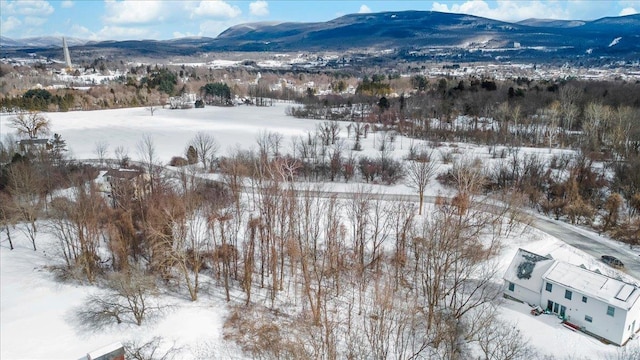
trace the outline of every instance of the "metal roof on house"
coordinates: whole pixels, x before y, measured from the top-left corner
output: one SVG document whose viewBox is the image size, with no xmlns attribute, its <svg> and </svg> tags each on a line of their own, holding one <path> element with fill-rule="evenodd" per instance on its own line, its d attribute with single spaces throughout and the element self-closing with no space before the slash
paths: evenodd
<svg viewBox="0 0 640 360">
<path fill-rule="evenodd" d="M 542 277 L 547 280 L 564 286 L 586 296 L 598 299 L 613 306 L 627 310 L 630 309 L 640 296 L 640 288 L 635 285 L 623 282 L 623 281 L 570 264 L 556 261 Z"/>
</svg>

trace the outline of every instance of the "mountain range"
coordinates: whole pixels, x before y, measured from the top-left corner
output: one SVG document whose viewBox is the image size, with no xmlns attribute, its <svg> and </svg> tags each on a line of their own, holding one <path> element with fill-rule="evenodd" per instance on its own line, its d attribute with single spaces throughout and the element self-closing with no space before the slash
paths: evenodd
<svg viewBox="0 0 640 360">
<path fill-rule="evenodd" d="M 445 49 L 459 57 L 463 53 L 485 53 L 506 52 L 509 57 L 528 57 L 536 54 L 549 56 L 610 57 L 622 59 L 637 59 L 640 52 L 640 14 L 617 17 L 607 17 L 592 21 L 568 20 L 529 19 L 514 23 L 504 22 L 470 15 L 424 11 L 403 11 L 365 14 L 350 14 L 325 22 L 246 23 L 230 27 L 215 38 L 196 37 L 167 40 L 136 40 L 91 42 L 73 38 L 66 39 L 73 52 L 88 54 L 98 54 L 106 52 L 116 55 L 158 57 L 176 55 L 193 55 L 204 52 L 227 51 L 328 51 L 391 49 L 413 53 L 436 48 Z M 42 38 L 14 39 L 1 37 L 0 45 L 3 56 L 28 52 L 56 58 L 61 57 L 61 38 L 47 37 Z"/>
</svg>

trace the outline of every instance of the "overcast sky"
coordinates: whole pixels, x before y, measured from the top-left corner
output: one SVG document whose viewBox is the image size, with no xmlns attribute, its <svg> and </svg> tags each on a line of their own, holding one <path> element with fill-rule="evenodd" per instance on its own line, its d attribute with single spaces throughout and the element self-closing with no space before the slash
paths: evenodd
<svg viewBox="0 0 640 360">
<path fill-rule="evenodd" d="M 0 35 L 12 38 L 20 38 L 49 35 L 73 37 L 93 40 L 152 39 L 168 39 L 189 36 L 201 36 L 214 37 L 229 27 L 240 23 L 264 21 L 298 21 L 303 22 L 326 21 L 346 14 L 389 11 L 414 10 L 429 10 L 471 14 L 504 21 L 517 21 L 529 18 L 572 19 L 591 20 L 603 17 L 636 14 L 640 8 L 640 0 L 545 0 L 529 1 L 521 0 L 423 1 L 365 0 L 361 1 L 339 0 L 312 1 L 308 0 L 277 0 L 236 1 L 214 0 L 192 1 L 148 0 L 68 0 L 64 1 L 26 0 L 0 0 Z"/>
</svg>

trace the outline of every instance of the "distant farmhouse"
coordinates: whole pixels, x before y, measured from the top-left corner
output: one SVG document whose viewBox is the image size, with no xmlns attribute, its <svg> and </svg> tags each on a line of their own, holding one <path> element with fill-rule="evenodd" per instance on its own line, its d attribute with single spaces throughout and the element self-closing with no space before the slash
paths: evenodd
<svg viewBox="0 0 640 360">
<path fill-rule="evenodd" d="M 51 150 L 53 147 L 53 143 L 51 139 L 45 139 L 33 138 L 31 139 L 23 139 L 18 142 L 18 146 L 20 154 L 24 156 L 40 152 L 44 150 Z"/>
<path fill-rule="evenodd" d="M 636 285 L 627 283 L 584 268 L 552 259 L 550 256 L 542 256 L 519 248 L 504 276 L 504 296 L 533 305 L 538 306 L 561 317 L 567 325 L 594 336 L 622 346 L 640 330 L 640 288 Z"/>
<path fill-rule="evenodd" d="M 193 108 L 195 103 L 197 99 L 196 94 L 189 93 L 185 93 L 180 96 L 174 97 L 169 97 L 169 104 L 171 109 L 189 109 Z"/>
</svg>

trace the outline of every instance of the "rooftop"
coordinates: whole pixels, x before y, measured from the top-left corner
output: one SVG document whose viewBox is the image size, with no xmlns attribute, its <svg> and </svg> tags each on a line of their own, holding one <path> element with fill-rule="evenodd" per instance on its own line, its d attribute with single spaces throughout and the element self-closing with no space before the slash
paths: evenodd
<svg viewBox="0 0 640 360">
<path fill-rule="evenodd" d="M 553 259 L 533 253 L 523 249 L 518 249 L 518 251 L 514 257 L 504 277 L 505 280 L 519 285 L 535 292 L 539 292 L 542 287 L 542 279 L 543 275 L 554 261 Z"/>
<path fill-rule="evenodd" d="M 550 268 L 544 276 L 547 280 L 564 286 L 582 294 L 595 298 L 622 309 L 629 309 L 637 301 L 640 296 L 640 287 L 622 281 L 593 271 L 566 263 L 557 261 Z"/>
</svg>

